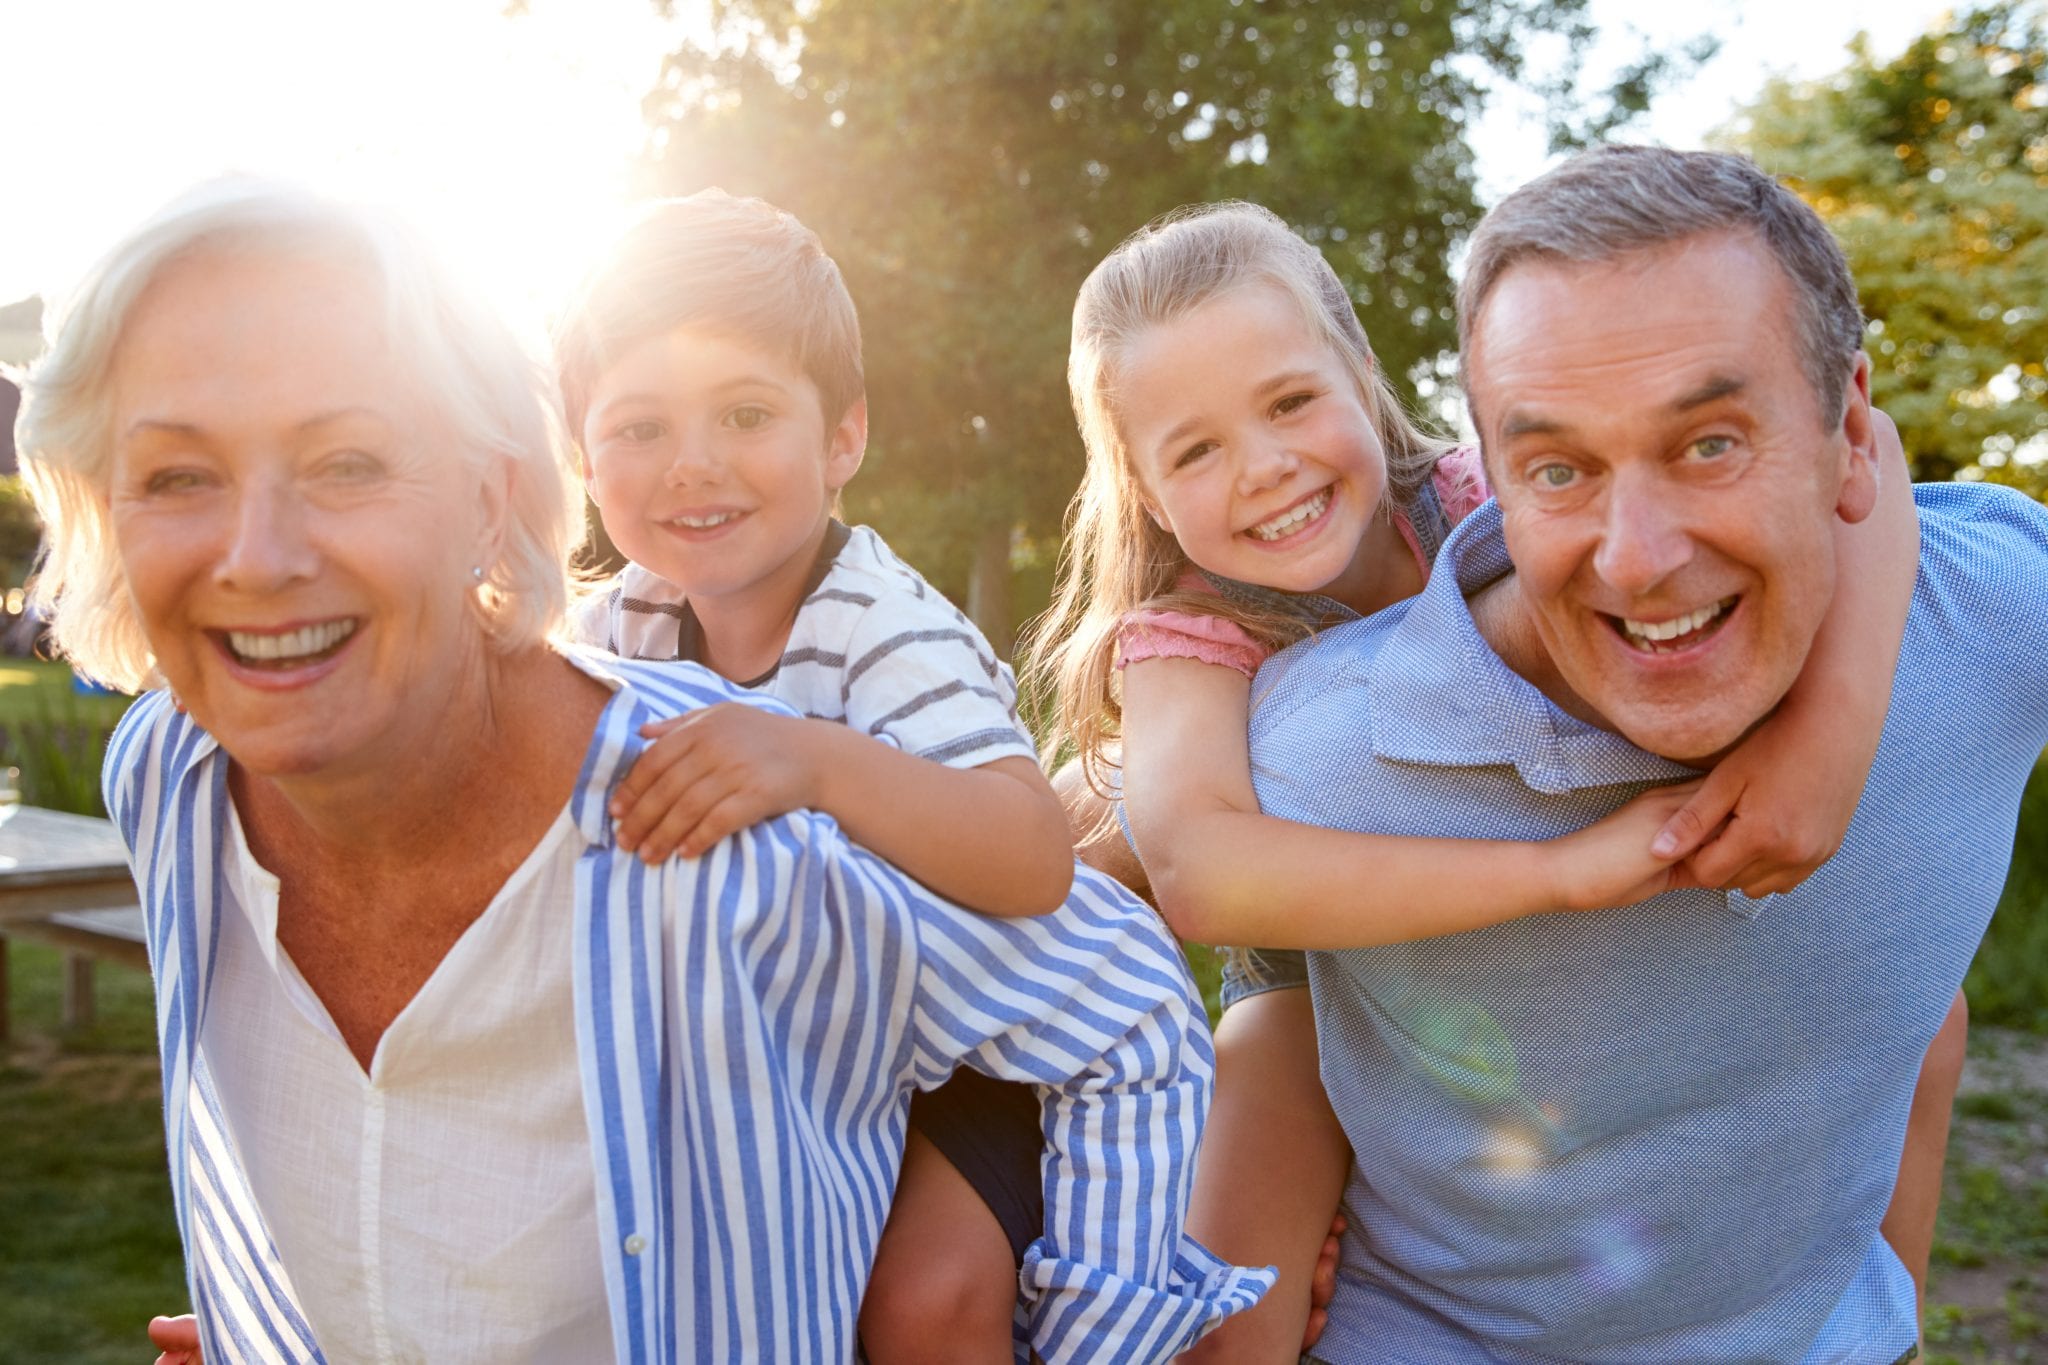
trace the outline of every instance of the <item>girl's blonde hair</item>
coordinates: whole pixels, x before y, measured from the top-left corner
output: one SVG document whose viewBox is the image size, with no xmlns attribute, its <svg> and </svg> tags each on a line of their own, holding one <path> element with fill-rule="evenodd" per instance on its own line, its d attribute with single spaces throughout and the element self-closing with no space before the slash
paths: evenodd
<svg viewBox="0 0 2048 1365">
<path fill-rule="evenodd" d="M 1117 632 L 1127 613 L 1145 606 L 1227 618 L 1276 649 L 1304 637 L 1315 628 L 1306 617 L 1280 607 L 1182 589 L 1178 582 L 1191 566 L 1174 537 L 1150 519 L 1120 419 L 1118 396 L 1122 365 L 1132 344 L 1148 330 L 1177 320 L 1211 300 L 1246 285 L 1265 284 L 1282 290 L 1350 372 L 1386 455 L 1388 503 L 1408 505 L 1451 443 L 1425 433 L 1413 422 L 1377 366 L 1349 294 L 1323 256 L 1275 214 L 1255 204 L 1234 201 L 1182 208 L 1152 222 L 1119 245 L 1086 279 L 1076 300 L 1068 372 L 1071 398 L 1088 457 L 1082 483 L 1070 505 L 1054 603 L 1032 628 L 1026 668 L 1035 693 L 1054 707 L 1044 755 L 1049 764 L 1077 755 L 1089 786 L 1105 797 L 1122 719 L 1114 668 Z"/>
</svg>

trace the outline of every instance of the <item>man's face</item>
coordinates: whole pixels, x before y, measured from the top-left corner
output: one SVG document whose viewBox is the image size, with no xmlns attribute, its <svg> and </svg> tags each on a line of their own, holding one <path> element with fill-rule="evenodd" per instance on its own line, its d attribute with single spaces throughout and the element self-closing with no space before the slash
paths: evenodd
<svg viewBox="0 0 2048 1365">
<path fill-rule="evenodd" d="M 1760 239 L 1745 233 L 1715 233 L 1596 265 L 1535 262 L 1512 267 L 1494 286 L 1472 335 L 1472 398 L 1530 624 L 1565 685 L 1613 728 L 1644 749 L 1679 760 L 1711 758 L 1734 743 L 1777 704 L 1801 670 L 1834 593 L 1836 524 L 1867 516 L 1876 495 L 1865 358 L 1858 356 L 1842 419 L 1824 427 L 1820 403 L 1799 362 L 1792 285 Z"/>
</svg>

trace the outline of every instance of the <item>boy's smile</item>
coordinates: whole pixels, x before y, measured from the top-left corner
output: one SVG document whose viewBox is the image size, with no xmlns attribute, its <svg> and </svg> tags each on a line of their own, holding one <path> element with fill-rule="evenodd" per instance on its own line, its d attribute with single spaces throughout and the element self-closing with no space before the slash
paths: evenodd
<svg viewBox="0 0 2048 1365">
<path fill-rule="evenodd" d="M 864 404 L 841 415 L 824 414 L 818 389 L 795 360 L 748 340 L 683 326 L 642 341 L 596 378 L 580 436 L 587 484 L 612 539 L 634 562 L 681 587 L 711 635 L 719 618 L 785 622 L 793 613 L 825 531 L 834 497 L 858 468 L 866 438 Z"/>
</svg>

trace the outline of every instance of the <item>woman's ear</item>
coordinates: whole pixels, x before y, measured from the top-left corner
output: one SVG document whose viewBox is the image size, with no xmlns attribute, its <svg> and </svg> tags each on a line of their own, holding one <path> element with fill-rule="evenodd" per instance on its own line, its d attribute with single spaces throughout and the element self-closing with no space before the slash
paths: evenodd
<svg viewBox="0 0 2048 1365">
<path fill-rule="evenodd" d="M 487 581 L 493 578 L 509 534 L 514 483 L 518 475 L 513 458 L 493 451 L 486 459 L 478 493 L 478 522 L 473 564 L 483 570 L 483 579 Z"/>
</svg>

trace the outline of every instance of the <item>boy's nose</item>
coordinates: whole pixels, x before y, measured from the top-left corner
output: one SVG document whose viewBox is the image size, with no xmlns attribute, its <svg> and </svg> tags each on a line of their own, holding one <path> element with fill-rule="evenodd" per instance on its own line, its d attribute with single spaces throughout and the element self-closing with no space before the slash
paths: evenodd
<svg viewBox="0 0 2048 1365">
<path fill-rule="evenodd" d="M 664 480 L 670 487 L 683 487 L 715 481 L 723 474 L 723 462 L 718 458 L 714 442 L 692 438 L 686 435 L 677 443 L 674 454 L 664 474 Z"/>
</svg>

